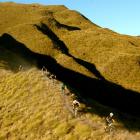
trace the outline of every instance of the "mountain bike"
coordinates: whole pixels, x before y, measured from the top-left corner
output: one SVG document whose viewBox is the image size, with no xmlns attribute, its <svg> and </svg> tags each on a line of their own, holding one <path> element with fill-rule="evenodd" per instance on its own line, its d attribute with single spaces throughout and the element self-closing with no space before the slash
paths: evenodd
<svg viewBox="0 0 140 140">
<path fill-rule="evenodd" d="M 110 133 L 114 133 L 115 131 L 115 126 L 112 124 L 110 124 L 105 127 L 105 132 Z"/>
</svg>

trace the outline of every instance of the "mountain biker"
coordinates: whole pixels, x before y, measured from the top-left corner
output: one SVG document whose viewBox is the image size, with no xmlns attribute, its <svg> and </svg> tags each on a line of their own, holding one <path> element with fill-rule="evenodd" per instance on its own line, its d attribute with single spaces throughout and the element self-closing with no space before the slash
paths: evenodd
<svg viewBox="0 0 140 140">
<path fill-rule="evenodd" d="M 18 71 L 22 71 L 23 70 L 23 66 L 21 64 L 18 69 L 20 70 Z"/>
<path fill-rule="evenodd" d="M 110 115 L 106 117 L 106 124 L 107 126 L 105 127 L 111 127 L 112 126 L 114 121 L 113 118 L 114 114 L 112 112 L 109 114 Z"/>
<path fill-rule="evenodd" d="M 73 109 L 75 116 L 77 116 L 78 108 L 79 110 L 80 105 L 79 101 L 75 100 L 74 99 L 72 103 Z"/>
<path fill-rule="evenodd" d="M 64 94 L 66 89 L 66 85 L 63 83 L 62 82 L 61 88 L 62 94 Z"/>
<path fill-rule="evenodd" d="M 47 75 L 47 70 L 45 66 L 43 66 L 41 70 L 42 70 L 42 74 L 45 75 Z"/>
</svg>

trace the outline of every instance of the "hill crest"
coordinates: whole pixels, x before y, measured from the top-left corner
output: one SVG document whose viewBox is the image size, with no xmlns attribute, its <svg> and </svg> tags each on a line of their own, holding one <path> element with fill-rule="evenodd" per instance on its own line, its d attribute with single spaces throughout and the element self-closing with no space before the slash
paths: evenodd
<svg viewBox="0 0 140 140">
<path fill-rule="evenodd" d="M 0 45 L 1 49 L 5 49 L 4 47 L 8 46 L 13 47 L 18 47 L 23 46 L 31 51 L 35 56 L 33 61 L 39 62 L 38 66 L 41 67 L 44 65 L 49 69 L 61 79 L 75 88 L 84 92 L 81 94 L 91 96 L 99 101 L 106 104 L 108 102 L 108 98 L 113 101 L 108 104 L 121 108 L 117 103 L 122 97 L 122 105 L 127 104 L 131 105 L 131 112 L 138 114 L 134 111 L 136 111 L 139 104 L 140 89 L 139 85 L 140 81 L 139 63 L 140 53 L 139 46 L 140 48 L 140 39 L 137 37 L 128 36 L 119 34 L 108 29 L 102 28 L 95 24 L 90 21 L 82 15 L 76 11 L 70 10 L 64 6 L 44 6 L 36 4 L 32 4 L 30 5 L 26 4 L 4 3 L 0 3 L 0 18 L 1 16 L 0 25 Z M 7 58 L 1 56 L 1 61 L 7 61 Z M 86 82 L 84 89 L 76 85 L 77 84 L 84 85 Z M 94 92 L 94 94 L 86 93 L 89 89 Z M 107 93 L 106 99 L 106 103 L 102 98 Z M 12 41 L 8 44 L 6 40 L 10 39 Z M 128 98 L 128 100 L 123 104 L 123 100 Z M 64 74 L 59 73 L 63 69 Z M 53 63 L 48 65 L 47 61 Z M 73 78 L 73 76 L 75 80 L 69 79 L 66 78 Z M 131 93 L 133 98 L 130 100 Z M 124 110 L 128 110 L 124 106 Z M 132 110 L 135 106 L 136 110 Z M 41 64 L 40 60 L 43 61 Z M 58 70 L 55 69 L 56 66 Z M 5 52 L 10 51 L 6 50 Z"/>
</svg>

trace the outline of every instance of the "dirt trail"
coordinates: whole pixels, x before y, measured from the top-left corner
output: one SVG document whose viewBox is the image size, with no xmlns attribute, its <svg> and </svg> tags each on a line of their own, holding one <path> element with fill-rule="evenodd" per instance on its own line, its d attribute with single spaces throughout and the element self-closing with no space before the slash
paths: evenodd
<svg viewBox="0 0 140 140">
<path fill-rule="evenodd" d="M 81 114 L 79 111 L 77 117 L 76 115 L 76 120 L 81 122 L 89 126 L 93 129 L 96 130 L 98 129 L 102 129 L 102 131 L 104 127 L 102 126 L 104 125 L 99 124 L 96 122 L 94 122 L 90 120 L 86 117 L 86 114 Z M 67 99 L 71 97 L 67 97 L 69 96 L 67 95 L 63 92 L 61 90 L 61 97 L 63 101 L 64 105 L 64 106 L 74 118 L 75 116 L 74 112 L 72 108 L 72 99 Z M 70 92 L 69 90 L 68 92 Z"/>
<path fill-rule="evenodd" d="M 61 93 L 60 95 L 63 102 L 63 106 L 67 111 L 68 109 L 68 111 L 72 116 L 74 118 L 78 121 L 82 122 L 82 123 L 86 124 L 95 130 L 98 129 L 103 129 L 103 125 L 99 124 L 96 122 L 94 122 L 90 120 L 86 117 L 86 114 L 81 114 L 83 113 L 78 112 L 78 114 L 75 118 L 75 114 L 72 108 L 72 103 L 71 92 L 67 89 L 63 91 L 62 92 L 62 88 L 61 90 L 62 83 L 57 81 L 58 80 L 52 79 L 52 84 L 56 85 L 54 86 L 59 86 L 60 88 L 60 93 Z M 46 80 L 50 78 L 46 76 L 47 79 Z M 66 94 L 69 93 L 69 95 Z M 42 73 L 43 75 L 43 72 Z"/>
</svg>

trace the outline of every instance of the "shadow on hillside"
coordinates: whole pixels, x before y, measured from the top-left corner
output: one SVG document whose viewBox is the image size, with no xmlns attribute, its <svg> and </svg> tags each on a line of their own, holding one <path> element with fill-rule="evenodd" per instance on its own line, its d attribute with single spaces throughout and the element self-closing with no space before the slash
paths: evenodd
<svg viewBox="0 0 140 140">
<path fill-rule="evenodd" d="M 96 69 L 95 65 L 80 59 L 73 56 L 71 56 L 77 63 L 83 66 L 96 76 L 97 78 L 101 80 L 105 80 L 105 79 L 97 69 Z"/>
<path fill-rule="evenodd" d="M 79 96 L 81 101 L 85 103 L 86 105 L 91 107 L 91 109 L 87 110 L 89 112 L 96 113 L 102 116 L 107 115 L 102 109 L 102 112 L 99 108 L 93 109 L 95 108 L 94 104 L 94 100 L 95 100 L 105 105 L 107 105 L 118 109 L 122 111 L 136 116 L 140 116 L 140 109 L 139 111 L 140 103 L 140 94 L 136 92 L 129 90 L 126 89 L 120 86 L 110 82 L 104 79 L 102 81 L 102 78 L 99 73 L 95 75 L 100 75 L 97 77 L 101 77 L 100 80 L 88 77 L 84 75 L 74 71 L 68 69 L 63 67 L 59 64 L 54 59 L 49 56 L 38 54 L 31 51 L 23 44 L 17 41 L 11 36 L 7 34 L 3 34 L 0 38 L 0 46 L 1 48 L 5 48 L 10 51 L 15 51 L 13 52 L 18 53 L 27 59 L 36 60 L 37 64 L 40 69 L 44 66 L 52 73 L 56 75 L 58 79 L 66 83 L 71 89 L 75 89 L 79 94 L 76 95 Z M 127 123 L 123 116 L 122 118 L 123 114 L 122 116 L 118 116 L 118 119 L 123 122 L 126 127 L 130 129 L 129 126 L 130 126 L 128 121 Z M 95 70 L 91 70 L 94 74 L 97 68 L 92 64 L 88 65 L 88 62 L 84 63 L 85 66 L 89 67 L 89 69 L 94 68 Z M 137 126 L 139 123 L 137 119 L 135 121 L 137 125 L 133 126 L 131 126 L 131 130 L 139 130 L 140 126 Z M 90 102 L 87 102 L 86 98 L 90 98 L 95 99 Z"/>
<path fill-rule="evenodd" d="M 42 23 L 39 27 L 39 25 L 35 25 L 36 28 L 51 39 L 52 41 L 53 43 L 54 41 L 54 46 L 56 46 L 56 50 L 57 49 L 68 56 L 73 58 L 77 63 L 83 66 L 96 76 L 98 78 L 101 80 L 104 80 L 104 78 L 96 68 L 94 65 L 89 63 L 85 61 L 80 59 L 73 56 L 69 53 L 69 50 L 63 41 L 61 41 L 57 35 L 46 25 Z"/>
<path fill-rule="evenodd" d="M 54 44 L 55 48 L 62 52 L 63 53 L 67 55 L 69 55 L 68 49 L 67 48 L 63 41 L 61 41 L 57 35 L 46 25 L 43 23 L 41 23 L 41 26 L 37 25 L 34 25 L 37 29 L 50 38 Z"/>
<path fill-rule="evenodd" d="M 12 70 L 13 72 L 17 72 L 19 68 L 20 65 L 24 66 L 24 70 L 26 70 L 30 68 L 34 63 L 34 59 L 33 61 L 31 54 L 29 53 L 29 49 L 26 49 L 24 45 L 23 44 L 18 42 L 9 35 L 7 34 L 3 34 L 0 38 L 0 63 L 1 67 L 8 70 Z"/>
<path fill-rule="evenodd" d="M 60 28 L 64 28 L 68 30 L 69 31 L 82 30 L 78 27 L 72 26 L 67 26 L 69 25 L 62 24 L 57 21 L 57 27 Z"/>
<path fill-rule="evenodd" d="M 68 54 L 68 49 L 66 48 L 64 43 L 62 43 L 64 42 L 60 40 L 53 32 L 49 27 L 42 23 L 41 26 L 41 27 L 37 25 L 34 25 L 37 29 L 47 36 L 53 41 L 54 45 L 55 48 L 59 50 L 63 53 Z"/>
</svg>

